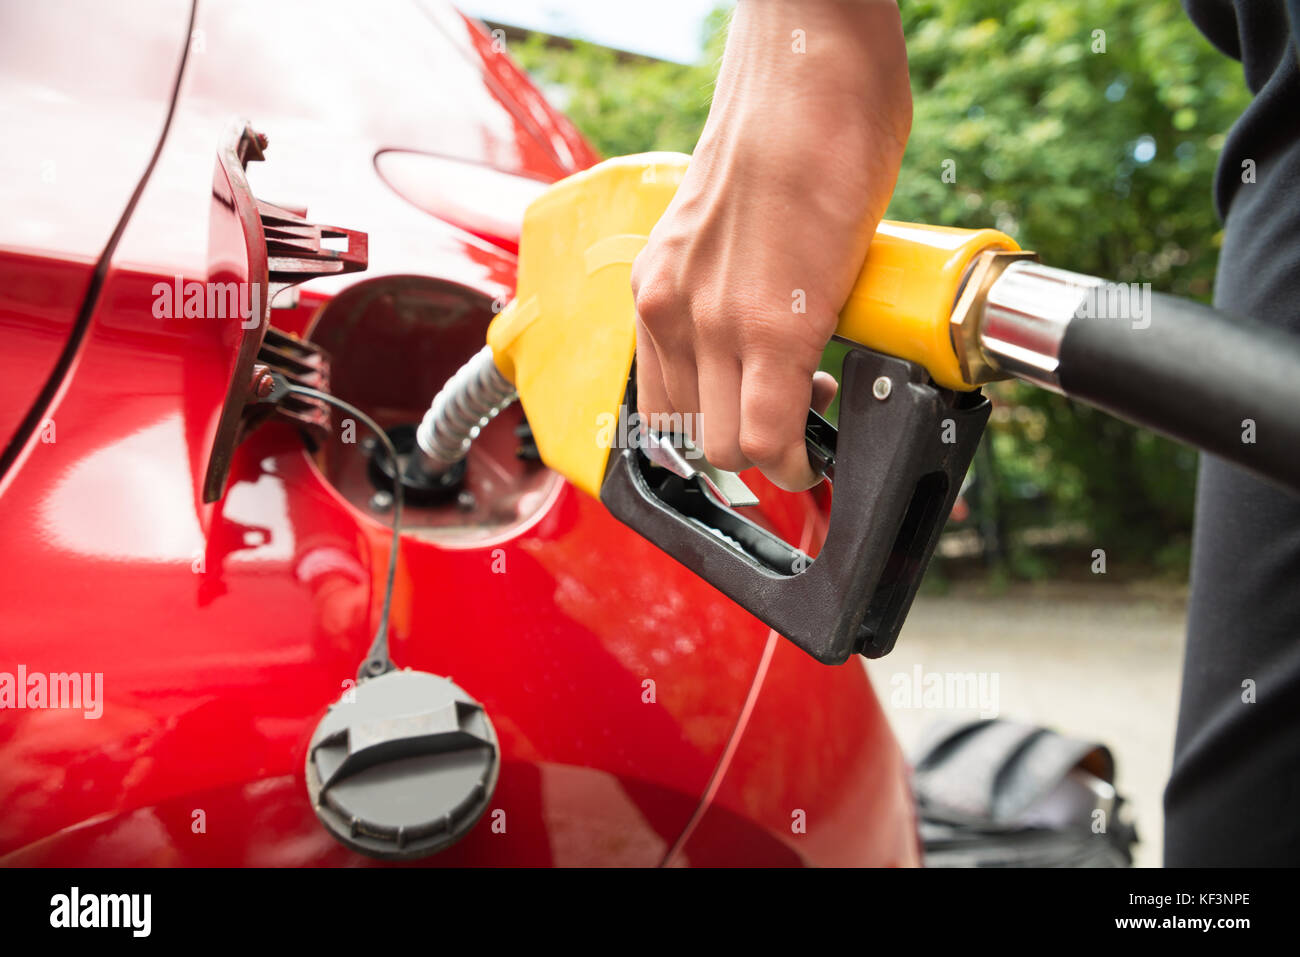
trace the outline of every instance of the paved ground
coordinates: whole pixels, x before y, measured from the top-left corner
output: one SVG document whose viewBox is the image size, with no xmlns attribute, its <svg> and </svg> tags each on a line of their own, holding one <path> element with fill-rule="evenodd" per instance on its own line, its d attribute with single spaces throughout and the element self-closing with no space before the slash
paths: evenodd
<svg viewBox="0 0 1300 957">
<path fill-rule="evenodd" d="M 866 666 L 905 750 L 910 748 L 922 729 L 935 718 L 973 716 L 977 711 L 901 707 L 902 673 L 911 680 L 917 664 L 927 673 L 988 673 L 988 692 L 996 673 L 996 705 L 1000 716 L 1037 722 L 1069 734 L 1105 742 L 1116 756 L 1119 792 L 1127 797 L 1140 836 L 1135 862 L 1140 866 L 1160 866 L 1162 826 L 1161 796 L 1171 761 L 1183 643 L 1185 591 L 1161 586 L 1130 587 L 1112 584 L 1017 585 L 999 594 L 976 585 L 956 585 L 945 596 L 919 596 L 893 654 Z"/>
</svg>

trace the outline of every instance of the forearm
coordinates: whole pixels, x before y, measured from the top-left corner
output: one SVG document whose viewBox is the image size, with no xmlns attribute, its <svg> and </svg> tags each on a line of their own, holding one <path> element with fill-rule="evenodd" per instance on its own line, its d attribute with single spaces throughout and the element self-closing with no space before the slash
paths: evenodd
<svg viewBox="0 0 1300 957">
<path fill-rule="evenodd" d="M 849 182 L 859 182 L 865 172 L 877 218 L 883 212 L 896 179 L 913 118 L 905 43 L 895 0 L 740 0 L 734 15 L 710 113 L 695 152 L 695 162 L 705 174 L 726 163 L 763 167 L 780 182 L 802 183 L 809 167 L 796 161 L 799 155 L 814 161 L 816 166 L 843 164 Z M 767 150 L 751 149 L 756 140 L 765 142 Z"/>
<path fill-rule="evenodd" d="M 773 109 L 790 117 L 801 109 L 847 110 L 840 120 L 855 126 L 864 120 L 877 133 L 904 144 L 911 130 L 911 101 L 905 45 L 896 0 L 739 0 L 732 20 L 712 108 L 702 139 L 707 139 L 735 105 L 735 90 L 761 93 Z"/>
</svg>

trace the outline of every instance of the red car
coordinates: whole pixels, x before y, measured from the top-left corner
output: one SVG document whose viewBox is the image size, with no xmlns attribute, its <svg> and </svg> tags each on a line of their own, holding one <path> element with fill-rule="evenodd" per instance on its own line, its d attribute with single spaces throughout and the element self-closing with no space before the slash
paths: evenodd
<svg viewBox="0 0 1300 957">
<path fill-rule="evenodd" d="M 544 185 L 596 162 L 596 154 L 480 26 L 437 2 L 352 3 L 146 0 L 124 7 L 61 1 L 6 9 L 0 29 L 0 100 L 7 123 L 0 241 L 0 863 L 7 865 L 359 865 L 372 861 L 335 840 L 316 817 L 303 773 L 311 737 L 330 704 L 349 692 L 380 615 L 393 516 L 364 426 L 311 401 L 262 402 L 258 376 L 270 370 L 323 387 L 391 426 L 417 421 L 440 385 L 483 344 L 487 323 L 513 291 L 520 210 Z M 482 706 L 496 732 L 500 771 L 477 825 L 427 863 L 525 865 L 916 865 L 917 827 L 903 759 L 862 668 L 820 666 L 528 456 L 518 408 L 509 409 L 475 443 L 459 496 L 406 507 L 391 621 L 391 656 L 398 666 L 450 677 Z M 764 488 L 763 520 L 791 542 L 815 551 L 825 530 L 824 501 Z M 269 305 L 269 329 L 245 320 L 249 303 L 220 296 L 260 281 L 287 288 Z"/>
</svg>

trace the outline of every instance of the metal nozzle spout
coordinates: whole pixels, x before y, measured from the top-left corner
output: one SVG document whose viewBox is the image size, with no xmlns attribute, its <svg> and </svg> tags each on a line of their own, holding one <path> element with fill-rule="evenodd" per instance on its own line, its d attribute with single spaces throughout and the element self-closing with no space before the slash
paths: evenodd
<svg viewBox="0 0 1300 957">
<path fill-rule="evenodd" d="M 416 442 L 423 455 L 413 457 L 408 468 L 417 468 L 430 477 L 441 475 L 465 458 L 473 441 L 485 425 L 516 399 L 515 387 L 498 370 L 490 347 L 484 346 L 451 377 L 435 397 L 417 429 Z"/>
</svg>

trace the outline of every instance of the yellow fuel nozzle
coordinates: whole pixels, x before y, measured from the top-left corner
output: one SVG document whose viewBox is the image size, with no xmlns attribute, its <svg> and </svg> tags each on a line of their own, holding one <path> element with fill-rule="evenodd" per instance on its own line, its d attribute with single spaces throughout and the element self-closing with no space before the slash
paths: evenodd
<svg viewBox="0 0 1300 957">
<path fill-rule="evenodd" d="M 1120 293 L 1103 280 L 1041 265 L 1002 232 L 881 222 L 837 325 L 836 336 L 864 347 L 848 351 L 843 368 L 844 401 L 838 431 L 809 415 L 810 464 L 822 460 L 836 483 L 828 532 L 815 560 L 732 508 L 729 495 L 665 455 L 662 433 L 639 445 L 624 403 L 635 349 L 635 306 L 630 284 L 631 265 L 683 179 L 689 157 L 664 153 L 612 159 L 556 184 L 527 209 L 521 235 L 517 298 L 489 325 L 488 344 L 440 393 L 416 437 L 436 469 L 458 459 L 479 427 L 516 389 L 543 461 L 600 502 L 612 514 L 818 660 L 837 665 L 856 653 L 876 658 L 891 650 L 990 415 L 991 402 L 977 391 L 981 383 L 1011 375 L 1197 444 L 1291 488 L 1300 488 L 1294 408 L 1300 345 L 1286 332 L 1225 318 L 1202 306 L 1157 296 L 1164 319 L 1151 323 L 1150 303 L 1113 310 Z M 1183 383 L 1192 394 L 1207 369 L 1217 375 L 1211 401 L 1152 402 L 1143 381 Z M 1236 423 L 1247 416 L 1271 415 L 1258 446 L 1240 442 Z"/>
<path fill-rule="evenodd" d="M 528 208 L 521 231 L 517 297 L 491 324 L 487 338 L 499 371 L 516 386 L 544 462 L 589 494 L 598 496 L 610 449 L 624 418 L 620 413 L 635 348 L 635 309 L 630 284 L 631 264 L 671 200 L 687 168 L 689 156 L 673 153 L 651 153 L 608 160 L 553 185 Z M 974 389 L 979 381 L 965 378 L 949 326 L 966 271 L 983 250 L 1018 250 L 1013 239 L 993 229 L 965 229 L 881 222 L 835 332 L 839 337 L 922 365 L 939 385 L 956 390 Z"/>
<path fill-rule="evenodd" d="M 630 283 L 631 265 L 680 184 L 690 158 L 677 153 L 653 153 L 608 160 L 556 183 L 528 207 L 521 232 L 516 297 L 491 323 L 487 339 L 501 373 L 515 384 L 543 461 L 593 497 L 598 495 L 610 449 L 625 418 L 620 413 L 635 350 L 635 309 Z"/>
<path fill-rule="evenodd" d="M 965 392 L 988 380 L 967 375 L 971 365 L 964 350 L 959 353 L 960 318 L 978 319 L 966 311 L 956 312 L 960 292 L 964 301 L 983 287 L 978 281 L 986 262 L 1007 254 L 1026 256 L 1009 236 L 994 229 L 975 230 L 885 221 L 880 222 L 862 269 L 840 315 L 836 336 L 888 355 L 910 360 L 924 367 L 938 386 Z M 978 347 L 977 335 L 969 344 Z"/>
</svg>

